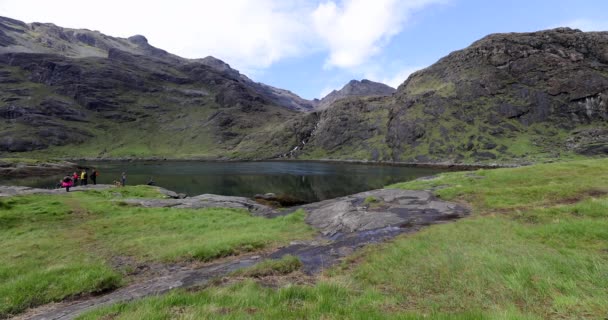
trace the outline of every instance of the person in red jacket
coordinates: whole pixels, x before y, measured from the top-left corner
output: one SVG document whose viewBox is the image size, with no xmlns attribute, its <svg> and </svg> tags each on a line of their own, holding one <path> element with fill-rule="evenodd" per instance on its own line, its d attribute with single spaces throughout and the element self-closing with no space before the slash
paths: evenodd
<svg viewBox="0 0 608 320">
<path fill-rule="evenodd" d="M 66 192 L 69 192 L 70 187 L 74 186 L 73 185 L 73 181 L 71 176 L 67 175 L 62 179 L 61 186 L 64 188 L 66 188 Z"/>
<path fill-rule="evenodd" d="M 74 172 L 72 176 L 72 180 L 73 186 L 76 186 L 78 184 L 79 176 L 77 172 Z"/>
</svg>

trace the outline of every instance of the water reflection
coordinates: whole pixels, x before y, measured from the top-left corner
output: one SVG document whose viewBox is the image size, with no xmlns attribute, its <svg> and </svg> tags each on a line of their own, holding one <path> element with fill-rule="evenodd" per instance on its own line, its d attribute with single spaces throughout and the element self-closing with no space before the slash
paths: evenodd
<svg viewBox="0 0 608 320">
<path fill-rule="evenodd" d="M 166 162 L 112 162 L 82 163 L 83 166 L 97 168 L 100 173 L 97 183 L 110 184 L 115 180 L 120 180 L 121 171 L 127 172 L 127 185 L 145 184 L 152 178 L 158 186 L 190 195 L 196 195 L 206 193 L 251 197 L 256 194 L 269 192 L 289 195 L 307 202 L 312 202 L 379 188 L 392 183 L 409 180 L 441 172 L 436 169 L 354 164 L 305 162 Z M 36 187 L 52 188 L 63 175 L 51 177 L 39 178 L 34 177 L 8 181 L 0 181 L 1 184 L 26 185 Z"/>
</svg>

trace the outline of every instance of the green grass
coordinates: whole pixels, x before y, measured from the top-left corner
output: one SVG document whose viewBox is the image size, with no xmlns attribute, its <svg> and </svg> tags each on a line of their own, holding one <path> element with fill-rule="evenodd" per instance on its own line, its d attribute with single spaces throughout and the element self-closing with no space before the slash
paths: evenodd
<svg viewBox="0 0 608 320">
<path fill-rule="evenodd" d="M 266 260 L 259 263 L 251 267 L 237 270 L 232 274 L 234 275 L 248 277 L 259 277 L 289 274 L 298 270 L 302 267 L 302 263 L 297 256 L 287 255 L 277 260 Z"/>
<path fill-rule="evenodd" d="M 99 191 L 77 192 L 60 195 L 34 195 L 0 199 L 0 314 L 0 318 L 20 312 L 29 307 L 60 300 L 72 296 L 103 291 L 115 288 L 125 283 L 127 270 L 117 269 L 111 265 L 112 258 L 126 257 L 138 263 L 155 262 L 172 262 L 192 260 L 208 261 L 221 257 L 283 244 L 295 239 L 310 238 L 315 232 L 304 223 L 304 214 L 300 211 L 290 215 L 273 219 L 252 216 L 244 210 L 212 208 L 208 209 L 143 208 L 124 205 L 120 198 L 160 196 L 155 189 L 147 186 L 138 186 Z"/>
<path fill-rule="evenodd" d="M 472 216 L 453 223 L 432 226 L 414 234 L 401 236 L 392 242 L 366 248 L 326 273 L 314 286 L 292 285 L 277 289 L 267 288 L 251 281 L 194 292 L 177 291 L 167 295 L 109 307 L 89 313 L 82 319 L 96 319 L 106 315 L 115 319 L 189 319 L 193 318 L 212 319 L 387 319 L 604 319 L 608 313 L 608 199 L 604 194 L 608 187 L 608 160 L 589 160 L 563 163 L 547 164 L 511 169 L 484 170 L 441 174 L 436 179 L 410 182 L 391 186 L 397 188 L 420 189 L 439 187 L 435 194 L 446 200 L 466 201 L 472 206 Z"/>
<path fill-rule="evenodd" d="M 379 201 L 376 197 L 372 196 L 369 196 L 365 198 L 364 203 L 366 204 L 370 204 L 377 203 Z"/>
</svg>

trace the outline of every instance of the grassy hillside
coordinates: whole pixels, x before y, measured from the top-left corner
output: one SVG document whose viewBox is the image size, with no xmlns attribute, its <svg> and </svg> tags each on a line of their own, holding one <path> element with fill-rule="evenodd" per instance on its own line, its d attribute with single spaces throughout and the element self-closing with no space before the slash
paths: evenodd
<svg viewBox="0 0 608 320">
<path fill-rule="evenodd" d="M 20 312 L 29 307 L 84 294 L 101 292 L 118 287 L 130 281 L 129 275 L 138 264 L 155 263 L 172 263 L 192 261 L 209 261 L 217 258 L 244 252 L 254 251 L 287 243 L 292 240 L 309 238 L 314 232 L 304 222 L 302 212 L 274 219 L 255 217 L 244 211 L 232 209 L 203 209 L 197 210 L 162 208 L 142 208 L 123 205 L 119 200 L 124 197 L 160 197 L 154 189 L 142 186 L 100 191 L 73 192 L 62 195 L 41 195 L 23 196 L 0 199 L 0 281 L 0 318 Z"/>
<path fill-rule="evenodd" d="M 525 33 L 492 34 L 461 50 L 455 51 L 432 65 L 411 75 L 392 96 L 365 96 L 367 90 L 356 93 L 351 83 L 344 89 L 363 96 L 337 100 L 312 113 L 315 102 L 305 100 L 290 92 L 256 83 L 221 61 L 211 57 L 191 60 L 178 57 L 149 45 L 144 37 L 114 38 L 86 30 L 66 29 L 49 24 L 27 24 L 0 16 L 0 32 L 6 34 L 8 44 L 0 52 L 0 156 L 48 158 L 141 158 L 256 159 L 280 158 L 362 160 L 407 162 L 488 163 L 530 163 L 554 159 L 574 159 L 608 154 L 608 61 L 605 54 L 608 43 L 605 32 L 585 32 L 564 28 Z"/>
<path fill-rule="evenodd" d="M 249 88 L 239 80 L 200 64 L 183 65 L 166 65 L 152 59 L 140 57 L 134 61 L 121 57 L 113 59 L 92 58 L 70 59 L 62 57 L 19 54 L 11 60 L 13 67 L 0 62 L 0 71 L 6 82 L 0 95 L 0 99 L 11 102 L 0 104 L 0 152 L 5 151 L 5 156 L 48 158 L 107 157 L 111 158 L 132 157 L 211 158 L 268 158 L 287 151 L 296 138 L 288 136 L 279 143 L 268 143 L 269 138 L 277 129 L 291 135 L 290 128 L 284 127 L 297 113 L 275 105 Z M 202 74 L 211 79 L 198 79 Z"/>
<path fill-rule="evenodd" d="M 472 217 L 448 224 L 429 227 L 418 233 L 401 236 L 392 242 L 367 248 L 317 279 L 313 285 L 284 285 L 278 288 L 265 287 L 253 279 L 193 292 L 178 291 L 162 296 L 106 308 L 84 315 L 82 319 L 109 317 L 116 319 L 167 319 L 171 318 L 238 319 L 384 319 L 388 318 L 413 319 L 602 319 L 608 311 L 608 160 L 588 160 L 539 165 L 512 169 L 483 170 L 442 174 L 435 179 L 398 184 L 390 187 L 414 189 L 435 188 L 437 196 L 447 200 L 466 201 L 473 209 Z"/>
<path fill-rule="evenodd" d="M 534 32 L 494 34 L 485 37 L 466 48 L 451 53 L 434 64 L 409 76 L 392 97 L 351 99 L 338 101 L 330 108 L 321 112 L 316 129 L 298 152 L 301 158 L 329 158 L 415 162 L 506 163 L 530 163 L 551 159 L 572 159 L 595 155 L 605 156 L 608 152 L 608 67 L 608 61 L 605 54 L 608 44 L 607 32 L 585 32 L 564 28 Z"/>
</svg>

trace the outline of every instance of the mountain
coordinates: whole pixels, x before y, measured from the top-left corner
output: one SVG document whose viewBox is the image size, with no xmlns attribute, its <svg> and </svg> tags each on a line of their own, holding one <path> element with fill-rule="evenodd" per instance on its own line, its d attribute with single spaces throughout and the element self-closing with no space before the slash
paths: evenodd
<svg viewBox="0 0 608 320">
<path fill-rule="evenodd" d="M 349 97 L 381 96 L 389 96 L 396 92 L 395 89 L 382 83 L 374 82 L 366 79 L 360 80 L 362 81 L 352 80 L 343 87 L 343 88 L 338 91 L 334 90 L 320 100 L 316 109 L 318 110 L 322 110 L 326 109 L 335 102 L 341 99 Z"/>
<path fill-rule="evenodd" d="M 567 157 L 608 154 L 608 32 L 585 32 L 564 28 L 527 33 L 493 34 L 450 54 L 431 66 L 412 74 L 397 90 L 369 81 L 353 81 L 319 101 L 307 101 L 288 91 L 253 81 L 217 58 L 185 59 L 149 45 L 145 37 L 115 38 L 91 30 L 62 28 L 51 24 L 28 23 L 0 17 L 0 154 L 27 152 L 28 156 L 83 157 L 136 157 L 238 159 L 294 158 L 299 159 L 351 159 L 384 161 L 461 163 L 484 162 L 527 162 Z"/>
<path fill-rule="evenodd" d="M 527 33 L 492 34 L 466 48 L 452 53 L 431 66 L 410 76 L 391 97 L 360 98 L 341 100 L 318 115 L 314 129 L 293 156 L 301 158 L 367 159 L 372 160 L 418 162 L 524 162 L 561 157 L 577 157 L 583 155 L 608 155 L 608 32 L 583 32 L 566 28 Z"/>
<path fill-rule="evenodd" d="M 269 136 L 268 132 L 282 127 L 302 111 L 311 110 L 314 104 L 286 90 L 279 89 L 252 81 L 220 60 L 210 57 L 194 60 L 184 59 L 150 45 L 145 37 L 139 35 L 125 39 L 106 36 L 96 31 L 63 28 L 50 24 L 36 23 L 28 24 L 8 18 L 0 18 L 0 118 L 3 122 L 0 128 L 0 152 L 26 152 L 50 148 L 59 156 L 88 156 L 101 157 L 144 156 L 175 157 L 180 156 L 216 158 L 226 157 L 230 158 L 271 157 L 283 152 L 283 145 L 266 145 L 258 147 L 259 138 Z"/>
</svg>

